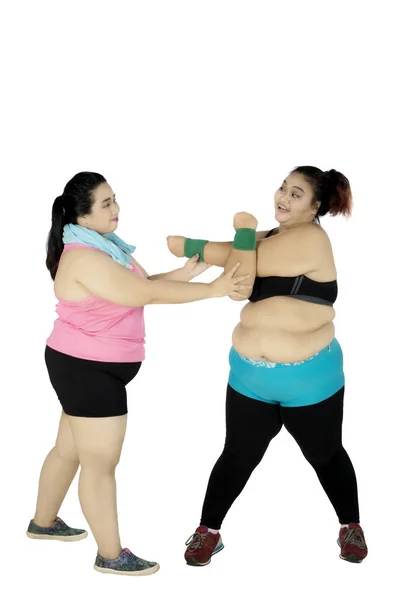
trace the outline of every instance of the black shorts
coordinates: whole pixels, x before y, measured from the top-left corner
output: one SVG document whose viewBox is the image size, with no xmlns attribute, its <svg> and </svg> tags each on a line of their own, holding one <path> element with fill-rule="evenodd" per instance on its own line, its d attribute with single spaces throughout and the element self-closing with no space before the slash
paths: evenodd
<svg viewBox="0 0 400 600">
<path fill-rule="evenodd" d="M 134 379 L 141 366 L 142 362 L 127 363 L 91 361 L 70 356 L 54 350 L 46 345 L 45 360 L 51 383 L 56 393 L 64 411 L 67 415 L 81 417 L 106 417 L 119 416 L 127 414 L 127 396 L 125 386 Z"/>
</svg>

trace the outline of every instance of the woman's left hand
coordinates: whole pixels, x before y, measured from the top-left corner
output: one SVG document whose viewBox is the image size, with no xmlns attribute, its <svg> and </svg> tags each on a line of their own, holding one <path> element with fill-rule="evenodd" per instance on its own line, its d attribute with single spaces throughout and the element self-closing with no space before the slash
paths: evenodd
<svg viewBox="0 0 400 600">
<path fill-rule="evenodd" d="M 234 219 L 233 224 L 236 231 L 240 228 L 244 228 L 257 229 L 258 223 L 257 219 L 251 214 L 246 212 L 239 212 L 234 215 Z"/>
<path fill-rule="evenodd" d="M 190 258 L 189 258 L 185 264 L 180 270 L 182 276 L 182 280 L 189 281 L 196 277 L 212 266 L 204 262 L 198 262 L 199 255 L 197 254 Z"/>
</svg>

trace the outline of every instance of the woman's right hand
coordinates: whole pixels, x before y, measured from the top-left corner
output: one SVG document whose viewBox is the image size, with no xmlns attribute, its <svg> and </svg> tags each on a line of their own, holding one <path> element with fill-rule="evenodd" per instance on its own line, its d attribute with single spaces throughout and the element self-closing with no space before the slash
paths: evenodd
<svg viewBox="0 0 400 600">
<path fill-rule="evenodd" d="M 212 297 L 223 297 L 228 296 L 235 300 L 247 299 L 249 295 L 248 290 L 253 286 L 240 283 L 251 276 L 247 275 L 243 275 L 238 277 L 233 277 L 241 263 L 237 263 L 234 267 L 227 272 L 223 274 L 209 284 L 212 292 Z"/>
</svg>

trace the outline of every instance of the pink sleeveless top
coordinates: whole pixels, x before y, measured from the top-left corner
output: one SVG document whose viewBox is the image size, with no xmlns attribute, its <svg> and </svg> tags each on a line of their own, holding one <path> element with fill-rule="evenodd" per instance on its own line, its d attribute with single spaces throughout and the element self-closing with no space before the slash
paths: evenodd
<svg viewBox="0 0 400 600">
<path fill-rule="evenodd" d="M 62 353 L 78 358 L 103 362 L 142 362 L 145 357 L 145 340 L 144 307 L 129 307 L 116 304 L 97 296 L 92 295 L 83 300 L 70 302 L 58 298 L 56 310 L 58 317 L 54 324 L 54 328 L 46 343 L 51 348 Z M 69 244 L 64 247 L 64 251 L 75 248 L 88 246 L 78 244 Z M 128 268 L 143 277 L 137 266 L 132 262 Z"/>
</svg>

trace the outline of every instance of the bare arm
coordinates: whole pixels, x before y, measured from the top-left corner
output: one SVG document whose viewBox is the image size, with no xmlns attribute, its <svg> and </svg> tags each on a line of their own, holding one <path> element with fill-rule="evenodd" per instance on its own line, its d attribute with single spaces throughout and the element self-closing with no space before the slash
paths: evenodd
<svg viewBox="0 0 400 600">
<path fill-rule="evenodd" d="M 150 275 L 147 272 L 132 256 L 132 260 L 142 273 L 145 278 L 151 281 L 162 280 L 179 281 L 184 282 L 188 282 L 190 279 L 187 272 L 184 268 L 180 268 L 167 272 L 158 274 Z"/>
<path fill-rule="evenodd" d="M 76 281 L 86 288 L 90 293 L 120 305 L 129 306 L 143 306 L 151 304 L 175 304 L 192 302 L 205 299 L 247 293 L 247 286 L 239 283 L 246 277 L 234 276 L 234 272 L 238 269 L 232 269 L 230 273 L 225 275 L 210 283 L 190 283 L 171 281 L 151 281 L 143 278 L 118 264 L 105 254 L 92 250 L 75 250 L 75 259 L 72 266 Z"/>
<path fill-rule="evenodd" d="M 232 241 L 224 242 L 217 242 L 209 241 L 204 248 L 204 261 L 209 264 L 214 266 L 225 267 L 226 262 L 230 251 L 232 247 Z M 168 247 L 172 254 L 178 257 L 184 257 L 184 246 L 186 238 L 182 236 L 168 236 L 167 241 Z M 257 247 L 258 247 L 261 240 L 264 239 L 268 232 L 268 231 L 261 231 L 256 233 L 256 239 L 258 240 Z"/>
<path fill-rule="evenodd" d="M 174 270 L 164 273 L 157 274 L 149 276 L 148 279 L 151 281 L 161 280 L 178 281 L 184 282 L 187 281 L 184 277 L 182 273 L 182 269 L 180 268 L 175 270 Z"/>
<path fill-rule="evenodd" d="M 257 275 L 262 277 L 269 276 L 283 276 L 290 277 L 299 275 L 300 273 L 307 274 L 318 271 L 329 255 L 333 261 L 333 255 L 329 239 L 325 231 L 316 224 L 305 223 L 281 235 L 274 236 L 261 242 L 257 251 Z"/>
<path fill-rule="evenodd" d="M 247 272 L 249 275 L 248 283 L 251 287 L 245 299 L 250 297 L 256 276 L 257 262 L 257 258 L 256 247 L 252 250 L 242 250 L 234 248 L 232 244 L 226 260 L 224 272 L 228 272 L 235 264 L 240 263 L 240 266 L 237 272 L 239 276 Z M 241 228 L 244 228 L 253 230 L 254 234 L 258 223 L 254 216 L 245 212 L 235 214 L 234 219 L 234 227 L 236 231 Z"/>
<path fill-rule="evenodd" d="M 257 232 L 257 276 L 296 276 L 300 273 L 311 273 L 319 269 L 322 261 L 328 255 L 333 262 L 331 245 L 326 232 L 316 224 L 309 223 L 300 226 L 281 235 L 273 236 L 265 240 L 266 232 Z M 204 249 L 204 258 L 207 263 L 217 266 L 224 267 L 228 258 L 232 242 L 208 242 Z M 168 246 L 171 252 L 177 256 L 182 256 L 184 243 L 186 238 L 178 236 L 171 236 L 168 240 Z"/>
</svg>

